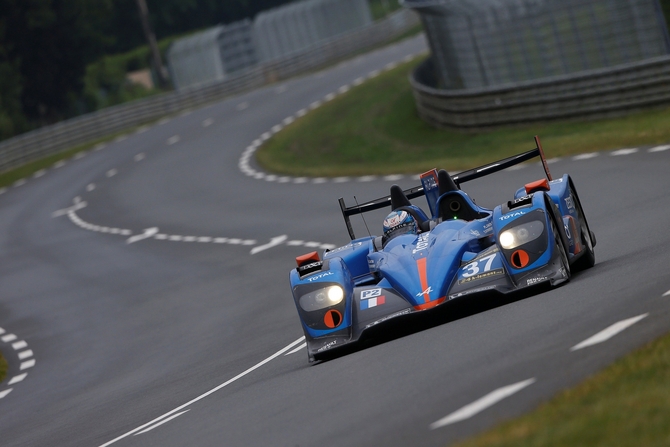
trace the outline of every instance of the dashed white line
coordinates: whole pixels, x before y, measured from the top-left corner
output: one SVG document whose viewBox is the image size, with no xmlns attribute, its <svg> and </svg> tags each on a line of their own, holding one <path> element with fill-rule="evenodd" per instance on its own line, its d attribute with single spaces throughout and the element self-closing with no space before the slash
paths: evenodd
<svg viewBox="0 0 670 447">
<path fill-rule="evenodd" d="M 145 154 L 143 153 L 138 153 L 138 154 L 134 156 L 134 161 L 138 162 L 145 159 Z"/>
<path fill-rule="evenodd" d="M 296 345 L 305 342 L 305 337 L 303 336 L 278 351 L 274 354 L 234 377 L 218 386 L 203 394 L 153 420 L 110 441 L 100 446 L 101 447 L 106 447 L 137 432 L 155 424 L 160 421 L 182 410 L 203 399 L 236 381 L 266 364 L 290 350 Z"/>
<path fill-rule="evenodd" d="M 13 187 L 19 187 L 24 185 L 28 182 L 24 179 L 20 179 L 13 183 Z"/>
<path fill-rule="evenodd" d="M 599 156 L 599 153 L 594 153 L 596 152 L 592 153 L 588 153 L 577 155 L 573 157 L 572 158 L 573 161 L 577 161 L 589 159 Z"/>
<path fill-rule="evenodd" d="M 107 171 L 106 174 L 107 177 L 110 178 L 114 176 L 118 173 L 118 170 L 116 169 L 111 169 Z"/>
<path fill-rule="evenodd" d="M 142 134 L 148 131 L 150 127 L 145 125 L 138 128 L 135 133 L 138 134 Z"/>
<path fill-rule="evenodd" d="M 1 399 L 7 396 L 13 389 L 11 388 L 8 389 L 1 392 L 0 393 L 0 399 Z"/>
<path fill-rule="evenodd" d="M 66 165 L 67 164 L 66 161 L 62 160 L 61 160 L 57 162 L 52 167 L 57 169 L 62 167 Z"/>
<path fill-rule="evenodd" d="M 612 157 L 613 156 L 621 156 L 628 155 L 636 153 L 640 149 L 636 148 L 625 148 L 627 149 L 622 149 L 611 152 Z"/>
<path fill-rule="evenodd" d="M 23 373 L 13 377 L 12 378 L 8 383 L 8 385 L 13 385 L 22 381 L 27 377 L 27 373 Z"/>
<path fill-rule="evenodd" d="M 94 190 L 95 190 L 96 186 L 94 183 L 91 183 L 86 186 L 86 191 L 91 192 Z"/>
<path fill-rule="evenodd" d="M 11 342 L 17 339 L 18 337 L 14 334 L 9 334 L 2 336 L 0 339 L 4 342 L 6 343 Z"/>
<path fill-rule="evenodd" d="M 647 151 L 651 153 L 652 153 L 665 151 L 670 149 L 670 145 L 660 145 L 662 146 L 657 146 L 652 148 Z"/>
<path fill-rule="evenodd" d="M 344 85 L 339 88 L 338 91 L 339 94 L 343 94 L 349 91 L 351 87 L 348 85 Z"/>
<path fill-rule="evenodd" d="M 202 127 L 207 127 L 211 126 L 214 122 L 215 121 L 211 118 L 207 118 L 209 119 L 205 119 L 202 123 Z"/>
<path fill-rule="evenodd" d="M 617 334 L 621 332 L 649 315 L 650 314 L 646 313 L 641 315 L 618 322 L 612 325 L 598 333 L 574 346 L 569 351 L 574 351 L 597 344 L 601 343 L 608 340 Z"/>
<path fill-rule="evenodd" d="M 86 152 L 78 152 L 73 158 L 74 160 L 78 160 L 83 158 L 87 155 Z"/>
<path fill-rule="evenodd" d="M 381 72 L 380 70 L 374 70 L 369 73 L 368 73 L 367 77 L 370 79 L 377 77 Z"/>
<path fill-rule="evenodd" d="M 35 359 L 31 359 L 21 363 L 19 369 L 22 371 L 26 369 L 34 367 L 36 362 Z"/>
<path fill-rule="evenodd" d="M 336 94 L 334 93 L 330 93 L 324 96 L 324 102 L 328 102 L 332 100 L 336 97 Z"/>
<path fill-rule="evenodd" d="M 458 422 L 468 419 L 506 398 L 522 390 L 535 382 L 536 378 L 533 378 L 497 389 L 477 400 L 433 423 L 429 427 L 433 430 Z"/>
<path fill-rule="evenodd" d="M 312 111 L 313 110 L 321 106 L 322 104 L 322 102 L 320 101 L 316 101 L 312 103 L 311 103 L 309 107 Z"/>
<path fill-rule="evenodd" d="M 669 290 L 662 295 L 663 297 L 670 296 L 670 290 Z"/>
<path fill-rule="evenodd" d="M 106 146 L 106 144 L 104 143 L 100 143 L 96 145 L 93 148 L 94 151 L 99 151 L 105 148 Z M 138 131 L 138 133 L 142 133 L 140 132 Z M 147 129 L 148 131 L 148 128 Z"/>
<path fill-rule="evenodd" d="M 0 195 L 5 193 L 7 192 L 7 188 L 6 187 L 2 187 L 1 189 L 0 187 Z"/>
<path fill-rule="evenodd" d="M 33 178 L 39 178 L 45 175 L 46 174 L 46 170 L 44 169 L 42 169 L 37 171 L 33 174 Z"/>
<path fill-rule="evenodd" d="M 243 102 L 239 104 L 238 103 L 237 107 L 236 107 L 238 111 L 242 111 L 248 108 L 249 107 L 249 103 L 247 102 Z"/>
<path fill-rule="evenodd" d="M 357 178 L 357 181 L 360 182 L 369 182 L 373 181 L 377 179 L 377 176 L 367 175 L 369 176 L 362 176 Z"/>
<path fill-rule="evenodd" d="M 23 351 L 18 353 L 18 358 L 21 360 L 25 360 L 23 359 L 29 358 L 33 356 L 33 351 L 29 349 L 25 351 Z"/>
<path fill-rule="evenodd" d="M 28 343 L 23 340 L 22 340 L 12 344 L 12 348 L 15 350 L 18 350 L 26 348 L 28 345 L 26 344 Z M 0 333 L 2 333 L 1 331 Z"/>
<path fill-rule="evenodd" d="M 117 143 L 125 141 L 128 137 L 127 135 L 119 135 L 114 141 Z"/>
<path fill-rule="evenodd" d="M 333 181 L 335 183 L 342 183 L 349 182 L 351 179 L 348 177 L 336 177 L 338 178 L 334 178 Z"/>
<path fill-rule="evenodd" d="M 173 145 L 180 141 L 180 136 L 178 135 L 174 135 L 167 140 L 167 145 Z"/>
</svg>

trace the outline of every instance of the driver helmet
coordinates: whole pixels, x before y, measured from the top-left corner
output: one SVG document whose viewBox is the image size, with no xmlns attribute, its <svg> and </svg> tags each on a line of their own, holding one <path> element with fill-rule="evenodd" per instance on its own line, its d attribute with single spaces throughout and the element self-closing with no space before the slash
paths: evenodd
<svg viewBox="0 0 670 447">
<path fill-rule="evenodd" d="M 417 234 L 417 224 L 414 218 L 406 211 L 392 211 L 385 219 L 383 223 L 383 235 L 385 240 L 387 241 L 399 235 L 408 234 Z"/>
</svg>

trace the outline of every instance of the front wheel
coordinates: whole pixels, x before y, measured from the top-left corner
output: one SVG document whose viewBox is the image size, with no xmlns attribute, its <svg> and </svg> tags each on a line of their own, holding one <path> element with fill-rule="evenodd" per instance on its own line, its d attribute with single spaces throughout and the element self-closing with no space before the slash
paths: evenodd
<svg viewBox="0 0 670 447">
<path fill-rule="evenodd" d="M 580 231 L 581 243 L 583 247 L 584 253 L 573 263 L 572 267 L 574 271 L 578 271 L 587 269 L 593 267 L 595 263 L 595 254 L 594 249 L 596 242 L 594 233 L 590 229 L 577 192 L 571 179 L 570 182 L 570 189 L 573 202 L 577 212 L 580 226 Z"/>
</svg>

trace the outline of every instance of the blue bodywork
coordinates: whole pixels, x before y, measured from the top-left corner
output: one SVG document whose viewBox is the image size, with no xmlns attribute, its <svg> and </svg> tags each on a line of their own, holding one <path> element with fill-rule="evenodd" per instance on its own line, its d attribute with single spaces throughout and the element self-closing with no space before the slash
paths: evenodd
<svg viewBox="0 0 670 447">
<path fill-rule="evenodd" d="M 588 229 L 578 211 L 578 202 L 571 179 L 565 175 L 528 191 L 527 187 L 519 189 L 512 200 L 491 210 L 477 206 L 465 192 L 456 189 L 443 194 L 430 206 L 431 214 L 424 224 L 424 230 L 417 235 L 411 234 L 401 235 L 387 241 L 371 236 L 353 239 L 350 243 L 333 250 L 328 250 L 308 270 L 293 269 L 290 273 L 290 283 L 307 342 L 309 359 L 313 361 L 338 348 L 358 340 L 366 330 L 394 318 L 429 310 L 453 300 L 485 294 L 504 294 L 543 284 L 554 287 L 570 278 L 570 265 L 586 252 L 583 231 Z M 501 244 L 500 235 L 510 229 L 512 234 L 533 238 L 530 242 L 510 248 Z M 310 302 L 305 305 L 301 300 L 317 300 L 330 294 L 333 288 L 333 297 L 342 299 L 325 307 Z M 458 216 L 465 215 L 477 218 L 465 219 Z M 452 218 L 450 209 L 458 210 Z"/>
</svg>

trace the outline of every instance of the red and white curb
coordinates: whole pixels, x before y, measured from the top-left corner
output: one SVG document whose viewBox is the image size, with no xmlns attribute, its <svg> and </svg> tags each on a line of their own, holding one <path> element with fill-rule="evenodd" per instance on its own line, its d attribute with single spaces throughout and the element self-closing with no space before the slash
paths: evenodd
<svg viewBox="0 0 670 447">
<path fill-rule="evenodd" d="M 13 333 L 8 333 L 4 328 L 0 327 L 0 340 L 2 344 L 8 346 L 10 349 L 3 349 L 3 353 L 6 360 L 10 363 L 14 360 L 10 353 L 15 354 L 19 364 L 19 373 L 8 377 L 6 382 L 0 383 L 0 399 L 4 398 L 12 392 L 16 384 L 22 382 L 28 375 L 28 370 L 36 365 L 33 351 L 29 349 L 26 341 L 21 339 Z"/>
</svg>

